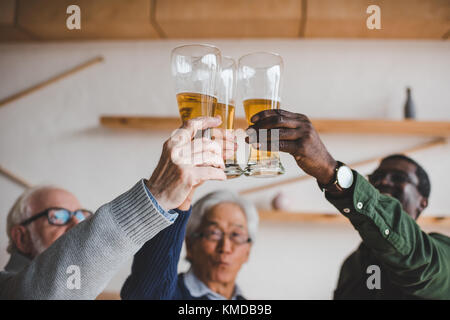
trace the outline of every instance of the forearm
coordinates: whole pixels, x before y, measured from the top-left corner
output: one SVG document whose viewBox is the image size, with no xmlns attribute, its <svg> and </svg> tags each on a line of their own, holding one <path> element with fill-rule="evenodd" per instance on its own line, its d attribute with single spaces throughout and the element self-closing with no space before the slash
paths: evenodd
<svg viewBox="0 0 450 320">
<path fill-rule="evenodd" d="M 34 259 L 31 264 L 19 273 L 3 279 L 0 290 L 0 298 L 9 299 L 95 299 L 103 290 L 122 264 L 130 258 L 139 250 L 144 243 L 171 224 L 167 219 L 160 214 L 147 196 L 142 180 L 130 190 L 109 203 L 101 207 L 92 218 L 81 223 L 56 240 L 48 249 Z M 68 283 L 72 274 L 67 272 L 70 265 L 80 269 L 80 288 L 72 288 Z"/>
<path fill-rule="evenodd" d="M 179 215 L 174 224 L 162 231 L 154 238 L 147 242 L 135 256 L 133 262 L 131 275 L 127 279 L 122 288 L 121 293 L 122 299 L 173 299 L 176 289 L 178 277 L 177 268 L 185 235 L 186 225 L 191 212 L 191 208 L 187 211 L 176 210 Z"/>
<path fill-rule="evenodd" d="M 381 194 L 374 188 L 360 175 L 355 173 L 355 186 L 348 196 L 339 198 L 333 198 L 327 195 L 327 199 L 344 215 L 348 218 L 360 235 L 364 243 L 378 258 L 394 282 L 408 293 L 425 298 L 441 298 L 450 295 L 450 258 L 449 254 L 450 246 L 431 237 L 422 231 L 413 219 L 403 211 L 400 202 L 393 198 Z M 444 293 L 447 287 L 447 294 Z"/>
</svg>

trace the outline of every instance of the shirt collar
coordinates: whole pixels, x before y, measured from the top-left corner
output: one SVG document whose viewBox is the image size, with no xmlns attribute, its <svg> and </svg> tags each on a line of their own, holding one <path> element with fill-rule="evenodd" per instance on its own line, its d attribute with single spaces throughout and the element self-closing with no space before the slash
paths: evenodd
<svg viewBox="0 0 450 320">
<path fill-rule="evenodd" d="M 5 271 L 12 272 L 19 272 L 27 266 L 31 261 L 31 260 L 20 253 L 16 251 L 13 251 L 7 264 L 5 267 Z"/>
<path fill-rule="evenodd" d="M 186 287 L 190 293 L 193 297 L 200 297 L 205 296 L 211 300 L 226 300 L 226 298 L 219 294 L 213 291 L 208 287 L 200 280 L 196 277 L 191 267 L 188 272 L 184 276 L 184 283 Z M 239 287 L 235 283 L 234 293 L 233 291 L 232 300 L 236 300 L 243 297 L 242 292 Z"/>
</svg>

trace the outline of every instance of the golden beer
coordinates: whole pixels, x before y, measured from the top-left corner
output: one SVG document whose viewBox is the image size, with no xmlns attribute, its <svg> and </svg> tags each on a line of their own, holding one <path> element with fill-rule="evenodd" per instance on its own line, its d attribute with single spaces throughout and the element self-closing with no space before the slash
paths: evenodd
<svg viewBox="0 0 450 320">
<path fill-rule="evenodd" d="M 233 131 L 234 127 L 235 107 L 232 105 L 227 105 L 223 103 L 216 103 L 214 106 L 213 111 L 213 116 L 215 116 L 220 115 L 222 119 L 222 123 L 220 127 L 223 129 L 228 129 Z"/>
<path fill-rule="evenodd" d="M 252 116 L 262 111 L 266 110 L 275 109 L 279 109 L 281 102 L 268 99 L 248 99 L 243 101 L 244 109 L 245 109 L 246 119 L 249 125 L 253 124 L 250 120 Z M 252 165 L 262 163 L 279 162 L 280 160 L 279 153 L 277 152 L 261 150 L 256 149 L 250 146 L 250 156 L 248 162 L 249 165 Z M 258 176 L 258 175 L 262 176 L 266 173 L 262 170 L 263 171 L 257 171 L 254 175 Z M 269 171 L 265 174 L 269 175 L 273 175 L 273 172 Z M 277 171 L 276 174 L 282 174 L 282 171 Z"/>
<path fill-rule="evenodd" d="M 197 117 L 204 116 L 213 116 L 214 111 L 214 107 L 217 102 L 217 98 L 205 94 L 186 92 L 177 94 L 177 98 L 178 106 L 181 118 L 183 122 Z"/>
<path fill-rule="evenodd" d="M 223 103 L 217 103 L 214 107 L 214 116 L 220 115 L 222 119 L 222 122 L 219 128 L 227 130 L 234 130 L 235 106 L 231 105 L 227 105 Z M 238 165 L 236 157 L 236 153 L 234 153 L 232 158 L 228 158 L 225 160 L 227 177 L 229 179 L 237 177 L 241 175 L 242 171 Z"/>
</svg>

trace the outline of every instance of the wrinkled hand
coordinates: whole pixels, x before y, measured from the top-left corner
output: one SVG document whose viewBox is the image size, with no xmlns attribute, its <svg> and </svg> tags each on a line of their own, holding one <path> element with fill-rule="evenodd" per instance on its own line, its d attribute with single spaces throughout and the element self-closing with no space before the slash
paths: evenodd
<svg viewBox="0 0 450 320">
<path fill-rule="evenodd" d="M 267 144 L 270 149 L 271 135 L 270 129 L 279 129 L 279 150 L 285 152 L 290 153 L 295 159 L 299 167 L 306 173 L 316 178 L 320 183 L 325 184 L 329 182 L 333 178 L 336 162 L 334 158 L 330 155 L 310 121 L 306 116 L 302 114 L 294 113 L 279 109 L 263 110 L 255 115 L 250 119 L 254 124 L 247 129 L 248 137 L 247 142 L 253 144 L 259 142 L 258 133 L 258 129 L 268 129 Z M 267 146 L 262 145 L 261 149 L 268 149 Z"/>
<path fill-rule="evenodd" d="M 224 172 L 224 163 L 223 159 L 233 153 L 235 148 L 234 137 L 224 134 L 223 139 L 214 141 L 207 138 L 194 138 L 197 131 L 219 126 L 221 122 L 220 118 L 206 117 L 199 117 L 188 121 L 169 138 L 164 144 L 161 156 L 158 164 L 151 177 L 146 183 L 149 190 L 163 209 L 167 210 L 179 207 L 184 208 L 190 205 L 190 201 L 194 188 L 205 181 L 210 180 L 225 180 L 226 176 Z"/>
</svg>

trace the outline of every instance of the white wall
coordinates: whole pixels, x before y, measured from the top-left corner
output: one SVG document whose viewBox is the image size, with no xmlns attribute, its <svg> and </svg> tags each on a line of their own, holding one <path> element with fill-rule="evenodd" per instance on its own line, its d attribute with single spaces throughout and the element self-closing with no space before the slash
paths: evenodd
<svg viewBox="0 0 450 320">
<path fill-rule="evenodd" d="M 72 191 L 86 207 L 95 209 L 130 187 L 140 178 L 150 175 L 159 158 L 161 145 L 170 133 L 118 132 L 99 127 L 100 114 L 128 114 L 178 116 L 170 72 L 169 57 L 171 48 L 187 42 L 177 41 L 154 41 L 142 42 L 128 41 L 124 42 L 109 42 L 10 44 L 0 44 L 0 99 L 98 55 L 105 56 L 105 61 L 1 108 L 0 113 L 0 164 L 34 183 L 50 183 L 60 185 Z M 306 114 L 312 118 L 378 118 L 401 119 L 406 86 L 411 86 L 419 120 L 450 120 L 450 43 L 437 41 L 287 40 L 220 40 L 207 42 L 219 46 L 224 54 L 237 58 L 245 53 L 262 50 L 278 52 L 283 56 L 286 70 L 282 97 L 285 109 Z M 332 295 L 341 262 L 359 243 L 358 235 L 351 225 L 336 225 L 263 222 L 250 261 L 240 273 L 239 282 L 249 298 L 273 299 L 329 299 Z M 335 158 L 349 163 L 379 155 L 392 153 L 429 140 L 422 137 L 324 135 L 323 140 Z M 412 155 L 429 171 L 432 182 L 430 205 L 425 214 L 448 215 L 448 192 L 450 148 L 446 145 Z M 264 208 L 268 208 L 270 199 L 279 191 L 283 191 L 296 211 L 335 212 L 324 199 L 312 180 L 247 196 Z M 23 189 L 0 175 L 0 227 L 4 230 L 7 212 Z M 222 188 L 242 189 L 275 181 L 242 178 L 222 183 L 214 182 L 203 185 L 198 191 L 196 198 L 213 189 Z M 278 180 L 303 174 L 290 157 L 283 155 L 282 160 L 288 172 Z M 111 283 L 107 289 L 118 291 L 129 271 L 130 261 Z M 8 257 L 6 253 L 7 237 L 5 231 L 0 234 L 0 267 L 7 263 Z M 364 174 L 375 168 L 374 164 L 358 168 Z M 182 260 L 179 270 L 186 270 L 187 264 Z M 237 116 L 243 116 L 243 110 L 238 109 Z"/>
</svg>

